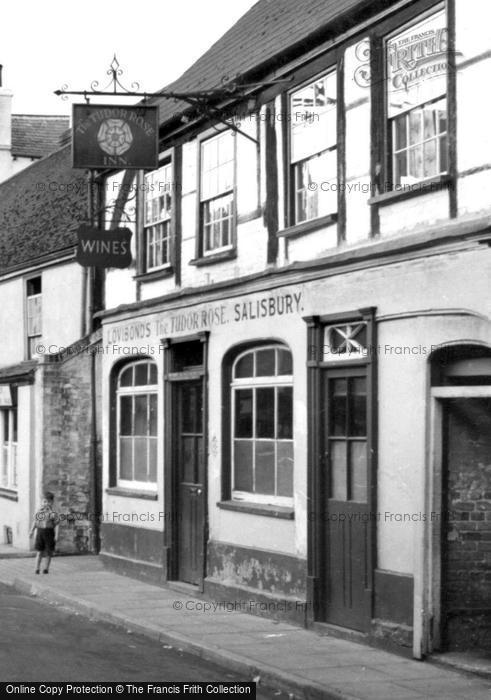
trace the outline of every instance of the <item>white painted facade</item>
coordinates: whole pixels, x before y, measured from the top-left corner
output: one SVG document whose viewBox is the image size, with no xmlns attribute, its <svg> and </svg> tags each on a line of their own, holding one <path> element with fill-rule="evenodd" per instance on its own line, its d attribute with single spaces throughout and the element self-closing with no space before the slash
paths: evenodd
<svg viewBox="0 0 491 700">
<path fill-rule="evenodd" d="M 274 262 L 267 262 L 268 231 L 264 216 L 267 179 L 265 109 L 241 119 L 241 129 L 260 140 L 257 146 L 237 132 L 236 189 L 237 217 L 235 258 L 209 265 L 196 265 L 197 212 L 199 191 L 198 152 L 201 135 L 182 142 L 182 169 L 180 174 L 181 282 L 177 286 L 174 273 L 161 278 L 139 271 L 110 271 L 107 276 L 107 311 L 103 319 L 103 415 L 104 511 L 107 523 L 138 529 L 164 533 L 167 526 L 161 516 L 166 506 L 166 415 L 165 341 L 208 331 L 207 494 L 208 542 L 295 557 L 305 568 L 308 555 L 308 427 L 309 423 L 307 317 L 342 314 L 373 306 L 378 334 L 376 355 L 378 379 L 376 563 L 376 569 L 413 581 L 412 654 L 419 659 L 432 648 L 429 639 L 432 558 L 430 543 L 436 534 L 431 517 L 434 505 L 429 484 L 436 476 L 430 445 L 432 440 L 430 359 L 442 346 L 465 345 L 491 349 L 491 248 L 482 243 L 491 230 L 491 142 L 486 110 L 475 103 L 491 76 L 490 6 L 485 0 L 476 0 L 470 13 L 466 0 L 455 0 L 457 174 L 450 186 L 404 198 L 379 198 L 379 232 L 372 232 L 373 195 L 371 152 L 371 90 L 360 86 L 352 79 L 361 61 L 356 49 L 365 41 L 361 31 L 344 53 L 346 219 L 344 240 L 339 242 L 339 223 L 335 220 L 293 235 L 284 227 L 288 196 L 282 183 L 286 159 L 283 120 L 275 120 L 278 191 L 278 253 Z M 293 519 L 221 507 L 224 473 L 232 467 L 220 448 L 224 440 L 223 395 L 224 360 L 231 349 L 256 342 L 280 343 L 292 350 L 293 360 L 294 434 Z M 158 418 L 157 478 L 150 488 L 151 500 L 114 489 L 111 408 L 115 398 L 111 382 L 116 368 L 132 356 L 150 357 L 158 367 Z M 236 321 L 236 306 L 297 293 L 301 301 L 294 313 Z M 250 592 L 258 586 L 241 584 L 236 571 L 207 571 L 206 581 Z M 133 564 L 145 566 L 145 555 L 118 553 L 103 544 L 103 553 L 114 559 L 132 559 Z M 197 312 L 196 325 L 177 330 L 175 318 Z M 202 320 L 202 312 L 219 310 L 220 324 Z M 452 186 L 456 186 L 455 215 L 451 216 Z M 283 100 L 279 94 L 273 102 L 280 115 Z M 398 513 L 410 516 L 401 523 Z"/>
</svg>

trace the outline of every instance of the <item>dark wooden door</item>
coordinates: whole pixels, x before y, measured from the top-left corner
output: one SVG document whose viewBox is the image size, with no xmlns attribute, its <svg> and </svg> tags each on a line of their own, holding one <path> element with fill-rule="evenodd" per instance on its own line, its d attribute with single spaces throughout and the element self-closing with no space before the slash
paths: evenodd
<svg viewBox="0 0 491 700">
<path fill-rule="evenodd" d="M 178 505 L 177 522 L 177 571 L 179 580 L 193 584 L 200 583 L 203 573 L 205 514 L 205 473 L 203 419 L 203 381 L 199 379 L 179 382 L 175 385 L 176 427 L 175 443 L 176 447 L 176 481 Z"/>
<path fill-rule="evenodd" d="M 475 649 L 491 651 L 491 554 L 490 550 L 491 476 L 491 398 L 457 398 L 445 401 L 443 438 L 444 452 L 444 526 L 442 530 L 442 619 L 443 645 L 446 650 L 462 651 Z"/>
<path fill-rule="evenodd" d="M 326 371 L 323 384 L 323 475 L 323 531 L 321 556 L 323 576 L 323 613 L 326 622 L 361 631 L 366 630 L 370 619 L 371 593 L 369 589 L 370 567 L 370 542 L 369 467 L 367 433 L 367 379 L 365 369 Z"/>
</svg>

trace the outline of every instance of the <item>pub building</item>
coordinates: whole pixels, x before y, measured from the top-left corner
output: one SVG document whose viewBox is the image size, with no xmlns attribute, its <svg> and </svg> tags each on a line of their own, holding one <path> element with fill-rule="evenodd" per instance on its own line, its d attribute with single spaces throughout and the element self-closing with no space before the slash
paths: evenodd
<svg viewBox="0 0 491 700">
<path fill-rule="evenodd" d="M 236 76 L 237 91 L 217 97 L 202 111 L 157 96 L 149 101 L 159 106 L 159 168 L 109 173 L 101 188 L 108 194 L 127 187 L 129 208 L 136 204 L 136 259 L 134 268 L 107 272 L 105 310 L 97 316 L 102 325 L 103 514 L 101 555 L 107 565 L 137 577 L 163 582 L 259 613 L 383 646 L 419 658 L 438 651 L 483 649 L 490 645 L 491 419 L 491 142 L 486 112 L 476 104 L 491 76 L 488 1 L 475 0 L 472 13 L 465 0 L 393 2 L 260 0 L 170 88 L 181 92 L 221 87 L 223 75 Z"/>
</svg>

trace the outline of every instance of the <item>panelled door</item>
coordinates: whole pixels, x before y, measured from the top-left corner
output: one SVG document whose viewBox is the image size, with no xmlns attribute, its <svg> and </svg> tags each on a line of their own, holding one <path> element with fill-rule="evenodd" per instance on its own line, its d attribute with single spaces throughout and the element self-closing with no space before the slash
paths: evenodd
<svg viewBox="0 0 491 700">
<path fill-rule="evenodd" d="M 176 497 L 178 502 L 177 515 L 177 574 L 179 581 L 198 585 L 203 575 L 204 538 L 205 522 L 205 473 L 203 419 L 203 380 L 198 379 L 176 382 L 174 386 L 175 430 L 174 438 L 175 450 L 175 471 Z"/>
<path fill-rule="evenodd" d="M 366 629 L 370 619 L 371 601 L 369 582 L 371 561 L 370 554 L 370 533 L 369 478 L 367 404 L 367 378 L 365 368 L 323 369 L 323 380 L 321 419 L 323 458 L 321 462 L 323 511 L 322 516 L 323 531 L 321 559 L 322 567 L 321 596 L 324 620 L 330 623 L 362 631 Z"/>
</svg>

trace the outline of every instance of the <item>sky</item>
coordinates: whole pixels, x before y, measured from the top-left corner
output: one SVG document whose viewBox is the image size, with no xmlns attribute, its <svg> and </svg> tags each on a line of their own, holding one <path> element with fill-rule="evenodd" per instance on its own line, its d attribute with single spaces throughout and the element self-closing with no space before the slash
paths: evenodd
<svg viewBox="0 0 491 700">
<path fill-rule="evenodd" d="M 14 114 L 71 114 L 71 103 L 83 101 L 81 97 L 70 96 L 66 102 L 52 93 L 66 84 L 73 90 L 89 89 L 92 81 L 97 80 L 102 89 L 111 77 L 106 72 L 115 53 L 123 71 L 120 79 L 127 88 L 134 81 L 140 82 L 140 89 L 147 92 L 157 91 L 178 77 L 252 6 L 256 0 L 136 0 L 85 0 L 79 3 L 62 0 L 8 0 L 2 7 L 2 36 L 0 40 L 0 62 L 3 66 L 3 87 L 11 89 L 14 94 L 12 109 Z"/>
</svg>

